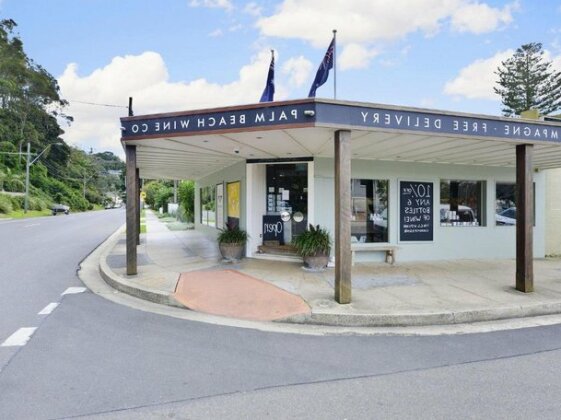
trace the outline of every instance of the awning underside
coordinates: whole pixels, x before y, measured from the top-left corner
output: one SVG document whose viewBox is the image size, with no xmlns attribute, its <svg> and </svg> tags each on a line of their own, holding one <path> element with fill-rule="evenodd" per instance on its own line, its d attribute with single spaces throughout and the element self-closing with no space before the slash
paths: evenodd
<svg viewBox="0 0 561 420">
<path fill-rule="evenodd" d="M 333 157 L 333 146 L 334 128 L 310 127 L 279 130 L 247 131 L 236 133 L 197 135 L 181 137 L 128 140 L 126 144 L 137 145 L 137 163 L 141 178 L 198 179 L 236 163 L 250 159 L 271 159 L 305 157 Z M 380 160 L 389 161 L 508 167 L 515 167 L 515 143 L 511 140 L 502 140 L 483 138 L 468 138 L 379 131 L 352 130 L 352 159 Z M 549 143 L 539 143 L 534 146 L 533 167 L 540 169 L 561 168 L 561 144 Z"/>
</svg>

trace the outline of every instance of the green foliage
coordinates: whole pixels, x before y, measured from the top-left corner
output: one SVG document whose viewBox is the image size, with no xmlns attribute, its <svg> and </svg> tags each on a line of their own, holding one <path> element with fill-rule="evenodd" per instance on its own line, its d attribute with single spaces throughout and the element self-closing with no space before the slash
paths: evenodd
<svg viewBox="0 0 561 420">
<path fill-rule="evenodd" d="M 249 236 L 246 231 L 242 230 L 237 226 L 233 227 L 227 223 L 227 228 L 220 231 L 219 236 L 218 234 L 217 240 L 219 244 L 244 244 L 248 241 Z"/>
<path fill-rule="evenodd" d="M 525 110 L 536 109 L 542 114 L 547 115 L 561 108 L 561 72 L 553 70 L 551 61 L 545 61 L 541 43 L 529 43 L 518 48 L 512 57 L 503 62 L 495 73 L 499 76 L 498 87 L 494 87 L 494 92 L 502 97 L 503 113 L 506 116 L 518 115 Z"/>
<path fill-rule="evenodd" d="M 320 224 L 314 227 L 311 223 L 308 229 L 293 239 L 292 243 L 299 255 L 304 256 L 302 257 L 310 256 L 329 255 L 331 244 L 331 240 L 329 232 L 325 229 L 320 227 Z"/>
<path fill-rule="evenodd" d="M 163 211 L 167 214 L 167 205 L 171 197 L 173 197 L 173 188 L 165 182 L 161 181 L 150 181 L 144 185 L 143 190 L 146 194 L 146 197 L 145 201 L 151 208 L 156 209 L 163 207 Z"/>
<path fill-rule="evenodd" d="M 4 194 L 0 194 L 0 213 L 8 214 L 9 213 L 13 211 L 13 207 L 12 203 L 11 198 L 10 196 Z"/>
<path fill-rule="evenodd" d="M 10 196 L 11 201 L 12 205 L 14 211 L 20 210 L 24 208 L 24 196 Z"/>
<path fill-rule="evenodd" d="M 0 185 L 0 190 L 15 192 L 25 191 L 26 143 L 30 143 L 31 159 L 37 159 L 30 169 L 30 206 L 39 209 L 47 208 L 54 202 L 69 205 L 74 211 L 90 209 L 106 200 L 106 196 L 116 197 L 122 195 L 124 188 L 124 163 L 111 152 L 89 153 L 67 145 L 60 137 L 63 132 L 58 121 L 72 122 L 72 118 L 63 113 L 67 102 L 60 97 L 58 81 L 42 67 L 26 55 L 21 39 L 15 33 L 17 25 L 12 19 L 0 20 L 0 153 Z"/>
<path fill-rule="evenodd" d="M 195 196 L 195 185 L 194 181 L 181 181 L 178 186 L 178 200 L 180 205 L 178 215 L 182 221 L 190 222 L 194 222 Z"/>
</svg>

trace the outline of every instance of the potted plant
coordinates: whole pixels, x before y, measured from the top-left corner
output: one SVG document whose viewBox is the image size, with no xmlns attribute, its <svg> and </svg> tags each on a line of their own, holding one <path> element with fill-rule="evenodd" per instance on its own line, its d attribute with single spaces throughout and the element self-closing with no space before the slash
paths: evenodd
<svg viewBox="0 0 561 420">
<path fill-rule="evenodd" d="M 228 261 L 236 261 L 242 258 L 245 245 L 249 236 L 246 231 L 243 230 L 226 222 L 226 229 L 221 230 L 217 238 L 219 248 L 223 258 Z"/>
<path fill-rule="evenodd" d="M 308 229 L 294 239 L 292 243 L 299 255 L 303 257 L 305 267 L 314 270 L 322 270 L 328 265 L 331 245 L 330 233 L 319 225 L 314 226 L 310 223 Z"/>
</svg>

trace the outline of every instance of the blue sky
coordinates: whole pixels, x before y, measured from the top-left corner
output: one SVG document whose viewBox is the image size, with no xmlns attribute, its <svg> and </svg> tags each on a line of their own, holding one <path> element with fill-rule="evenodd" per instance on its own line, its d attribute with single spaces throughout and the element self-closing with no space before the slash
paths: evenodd
<svg viewBox="0 0 561 420">
<path fill-rule="evenodd" d="M 191 0 L 0 0 L 0 17 L 14 19 L 28 55 L 59 79 L 63 96 L 71 101 L 69 112 L 77 121 L 67 129 L 65 140 L 85 148 L 108 149 L 120 153 L 118 119 L 126 109 L 98 107 L 71 102 L 80 101 L 126 105 L 128 96 L 134 96 L 136 114 L 160 112 L 257 102 L 265 85 L 270 49 L 275 49 L 277 56 L 276 75 L 277 99 L 305 98 L 332 34 L 331 29 L 338 28 L 337 74 L 338 98 L 342 99 L 500 115 L 500 103 L 492 92 L 493 70 L 521 44 L 540 41 L 557 67 L 561 69 L 561 1 L 503 0 L 287 0 L 283 1 Z M 317 97 L 333 97 L 332 79 L 317 91 Z"/>
</svg>

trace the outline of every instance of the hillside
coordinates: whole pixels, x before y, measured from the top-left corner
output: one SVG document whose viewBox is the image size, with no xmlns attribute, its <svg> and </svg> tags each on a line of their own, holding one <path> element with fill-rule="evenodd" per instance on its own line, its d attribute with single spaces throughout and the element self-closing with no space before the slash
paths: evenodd
<svg viewBox="0 0 561 420">
<path fill-rule="evenodd" d="M 72 117 L 65 114 L 66 101 L 61 98 L 57 81 L 49 72 L 29 58 L 24 51 L 22 40 L 15 34 L 16 24 L 12 19 L 0 20 L 0 213 L 9 213 L 22 207 L 25 188 L 27 153 L 28 144 L 30 149 L 30 190 L 29 209 L 34 210 L 43 210 L 55 203 L 67 204 L 74 211 L 85 211 L 114 200 L 122 195 L 124 188 L 124 163 L 111 152 L 89 153 L 67 144 L 61 137 L 64 132 L 60 125 L 72 124 Z"/>
</svg>

